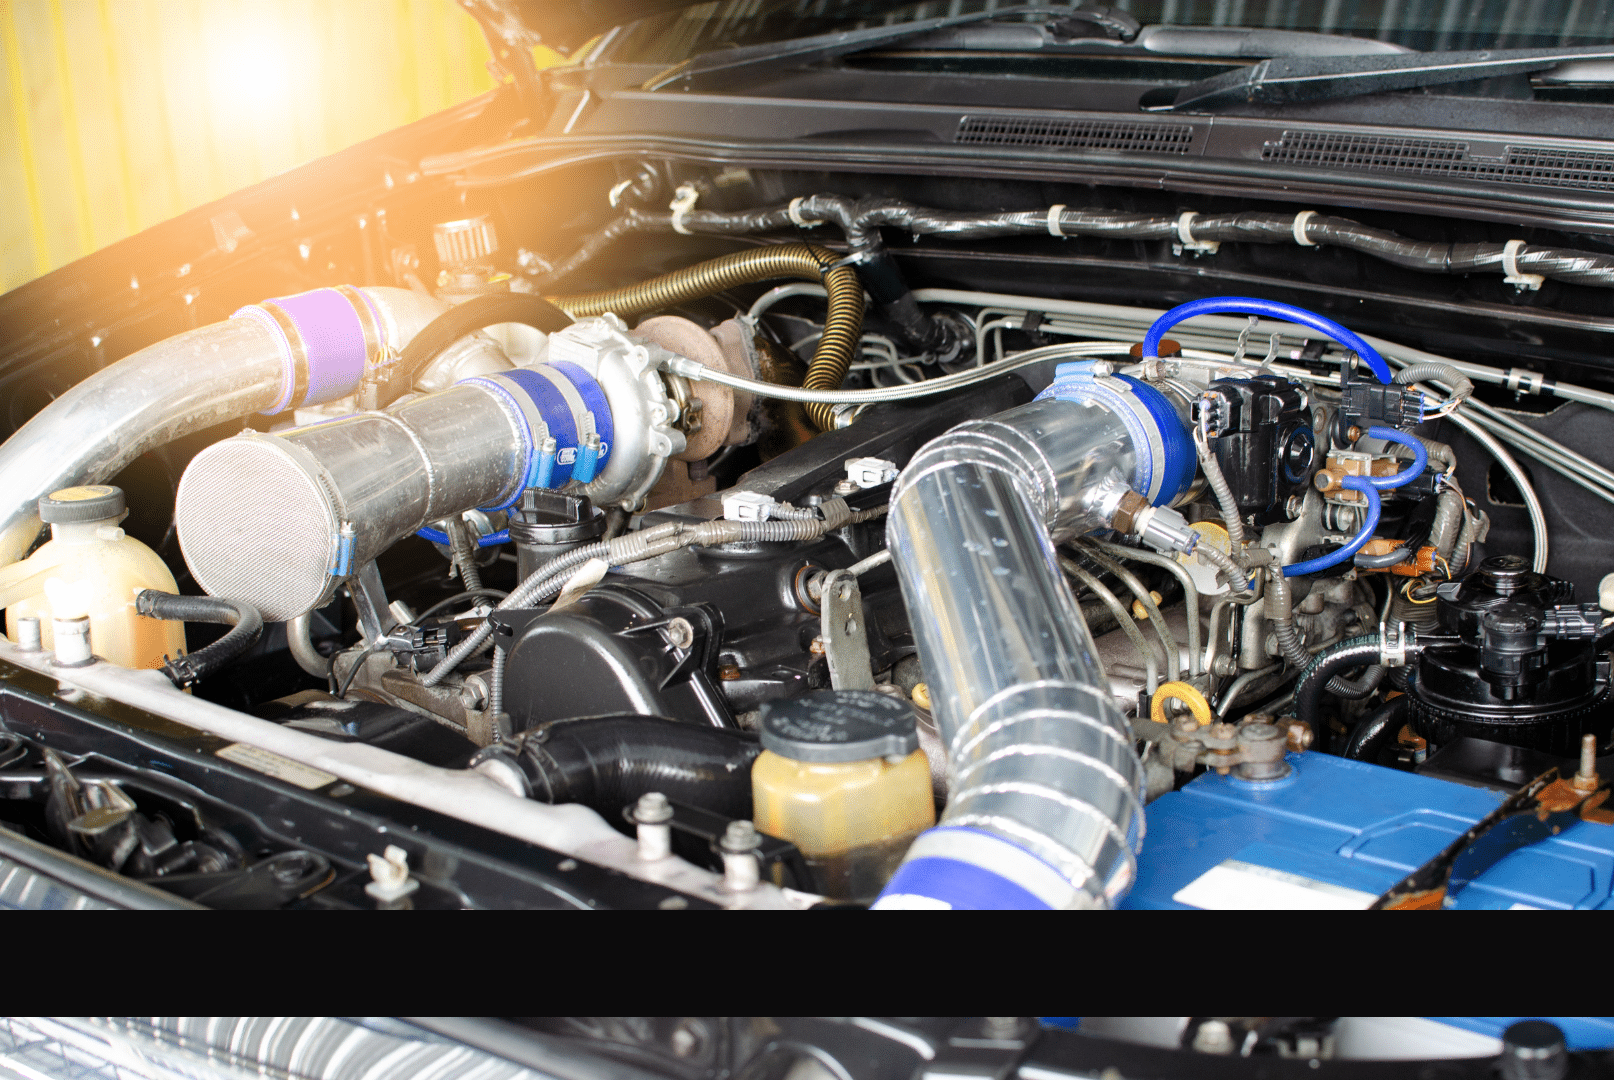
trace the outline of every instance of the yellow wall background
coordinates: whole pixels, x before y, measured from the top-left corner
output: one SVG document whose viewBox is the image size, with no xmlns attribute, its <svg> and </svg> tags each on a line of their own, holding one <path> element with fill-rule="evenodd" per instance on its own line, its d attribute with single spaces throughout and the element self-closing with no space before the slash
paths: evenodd
<svg viewBox="0 0 1614 1080">
<path fill-rule="evenodd" d="M 493 87 L 487 46 L 477 25 L 453 0 L 0 0 L 0 39 L 5 57 L 0 96 L 0 291 L 8 290 L 94 250 L 223 195 L 467 99 Z"/>
</svg>

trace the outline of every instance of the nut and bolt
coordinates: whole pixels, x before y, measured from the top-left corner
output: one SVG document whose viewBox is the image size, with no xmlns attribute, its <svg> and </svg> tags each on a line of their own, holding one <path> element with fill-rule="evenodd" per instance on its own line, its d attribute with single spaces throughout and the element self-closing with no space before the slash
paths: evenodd
<svg viewBox="0 0 1614 1080">
<path fill-rule="evenodd" d="M 1588 793 L 1596 791 L 1600 783 L 1600 777 L 1596 767 L 1597 749 L 1597 740 L 1595 735 L 1587 734 L 1582 737 L 1579 768 L 1572 781 L 1572 785 L 1575 790 Z"/>
<path fill-rule="evenodd" d="M 1292 752 L 1302 752 L 1310 748 L 1314 740 L 1314 733 L 1309 723 L 1298 720 L 1291 720 L 1286 724 L 1288 750 Z"/>
<path fill-rule="evenodd" d="M 1020 1017 L 982 1017 L 982 1030 L 986 1038 L 996 1040 L 1009 1040 L 1017 1038 L 1021 1030 L 1022 1022 Z"/>
<path fill-rule="evenodd" d="M 1360 427 L 1356 425 L 1352 425 L 1347 429 L 1346 434 L 1348 441 L 1353 443 L 1361 439 L 1364 434 L 1364 430 Z"/>
<path fill-rule="evenodd" d="M 929 712 L 932 706 L 930 690 L 927 683 L 920 682 L 915 684 L 911 692 L 911 699 L 915 705 Z"/>
<path fill-rule="evenodd" d="M 90 621 L 87 616 L 75 619 L 54 618 L 53 626 L 55 661 L 58 666 L 69 667 L 85 666 L 95 662 L 90 641 Z"/>
<path fill-rule="evenodd" d="M 1231 1054 L 1234 1048 L 1231 1030 L 1225 1022 L 1212 1019 L 1203 1021 L 1195 1033 L 1192 1043 L 1192 1049 L 1199 1052 L 1213 1054 Z"/>
<path fill-rule="evenodd" d="M 26 652 L 35 652 L 42 651 L 42 635 L 41 622 L 39 616 L 25 616 L 16 619 L 16 644 L 19 649 Z"/>
<path fill-rule="evenodd" d="M 695 636 L 693 627 L 687 619 L 680 617 L 675 617 L 669 621 L 663 629 L 663 636 L 667 643 L 678 649 L 688 649 L 694 642 Z"/>
<path fill-rule="evenodd" d="M 657 861 L 668 858 L 671 854 L 671 828 L 669 823 L 673 816 L 673 810 L 666 796 L 659 792 L 648 792 L 638 799 L 633 812 L 638 844 L 638 857 L 643 861 Z"/>
<path fill-rule="evenodd" d="M 845 496 L 855 494 L 862 490 L 856 482 L 850 479 L 844 479 L 837 482 L 832 490 L 835 496 Z"/>
<path fill-rule="evenodd" d="M 673 1031 L 670 1038 L 670 1046 L 675 1056 L 682 1058 L 692 1057 L 704 1043 L 705 1027 L 697 1020 L 683 1020 Z"/>
<path fill-rule="evenodd" d="M 729 822 L 720 844 L 724 866 L 724 887 L 732 892 L 747 892 L 756 888 L 760 879 L 760 870 L 756 852 L 761 840 L 752 821 L 742 819 Z"/>
<path fill-rule="evenodd" d="M 742 678 L 742 671 L 739 665 L 731 663 L 720 664 L 718 671 L 719 680 L 726 681 L 735 681 Z"/>
<path fill-rule="evenodd" d="M 488 686 L 481 675 L 471 675 L 466 677 L 459 693 L 459 699 L 462 707 L 468 711 L 479 711 L 483 709 L 489 697 Z"/>
<path fill-rule="evenodd" d="M 824 655 L 826 651 L 825 643 L 821 636 L 815 636 L 812 640 L 809 646 L 809 653 L 816 656 Z"/>
<path fill-rule="evenodd" d="M 1299 518 L 1303 509 L 1303 498 L 1300 496 L 1290 496 L 1286 502 L 1284 508 L 1286 516 L 1290 520 L 1295 520 Z"/>
</svg>

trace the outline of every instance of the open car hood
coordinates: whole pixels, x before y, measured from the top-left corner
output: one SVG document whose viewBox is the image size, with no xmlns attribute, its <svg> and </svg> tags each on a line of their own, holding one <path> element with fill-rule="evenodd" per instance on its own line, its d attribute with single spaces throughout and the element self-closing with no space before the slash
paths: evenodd
<svg viewBox="0 0 1614 1080">
<path fill-rule="evenodd" d="M 654 15 L 691 6 L 690 0 L 460 0 L 460 4 L 508 43 L 514 45 L 543 44 L 566 54 L 608 29 Z"/>
</svg>

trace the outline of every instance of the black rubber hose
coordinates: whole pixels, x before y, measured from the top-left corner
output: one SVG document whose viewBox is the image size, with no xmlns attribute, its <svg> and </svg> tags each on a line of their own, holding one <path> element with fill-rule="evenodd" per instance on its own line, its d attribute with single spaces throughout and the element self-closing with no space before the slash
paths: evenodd
<svg viewBox="0 0 1614 1080">
<path fill-rule="evenodd" d="M 1046 209 L 981 213 L 940 211 L 889 198 L 854 199 L 834 194 L 817 194 L 800 199 L 793 215 L 788 207 L 733 212 L 693 210 L 681 217 L 687 231 L 728 235 L 776 231 L 807 222 L 831 222 L 841 229 L 854 253 L 879 250 L 881 227 L 904 228 L 913 234 L 969 239 L 1011 235 L 1045 235 L 1051 232 Z M 1419 241 L 1343 218 L 1315 214 L 1301 223 L 1300 231 L 1311 245 L 1346 247 L 1417 271 L 1449 274 L 1504 270 L 1506 243 L 1455 243 Z M 1178 217 L 1132 213 L 1103 208 L 1065 208 L 1055 221 L 1062 235 L 1154 240 L 1179 238 L 1181 228 Z M 1187 226 L 1194 240 L 1203 241 L 1296 244 L 1295 215 L 1243 211 L 1235 214 L 1195 216 Z M 1515 261 L 1519 270 L 1578 284 L 1614 287 L 1614 255 L 1525 245 L 1517 249 Z M 634 210 L 600 232 L 598 247 L 628 232 L 671 229 L 671 215 Z"/>
<path fill-rule="evenodd" d="M 522 323 L 549 334 L 572 325 L 573 319 L 558 307 L 540 297 L 523 293 L 499 293 L 475 298 L 455 306 L 432 321 L 410 340 L 393 366 L 394 373 L 391 382 L 396 395 L 406 392 L 430 363 L 457 341 L 488 326 L 504 323 Z"/>
<path fill-rule="evenodd" d="M 757 740 L 748 734 L 651 716 L 621 715 L 556 722 L 524 738 L 520 761 L 536 799 L 553 804 L 576 803 L 591 807 L 611 821 L 618 821 L 622 809 L 650 791 L 736 819 L 750 819 L 752 808 L 750 765 L 762 750 Z"/>
<path fill-rule="evenodd" d="M 1318 714 L 1320 698 L 1328 682 L 1334 675 L 1353 667 L 1377 665 L 1381 652 L 1381 642 L 1378 633 L 1348 639 L 1318 653 L 1300 677 L 1295 689 L 1295 704 L 1297 718 L 1310 724 L 1314 732 L 1322 731 Z"/>
<path fill-rule="evenodd" d="M 1355 727 L 1345 749 L 1343 756 L 1354 760 L 1375 761 L 1384 741 L 1398 732 L 1404 724 L 1409 702 L 1405 695 L 1392 700 L 1362 719 Z"/>
<path fill-rule="evenodd" d="M 177 687 L 186 688 L 222 668 L 248 650 L 259 640 L 264 623 L 259 612 L 249 604 L 210 596 L 198 597 L 170 594 L 154 590 L 144 590 L 136 596 L 136 612 L 141 615 L 169 621 L 199 622 L 228 625 L 233 628 L 218 640 L 196 652 L 166 660 L 162 670 Z"/>
</svg>

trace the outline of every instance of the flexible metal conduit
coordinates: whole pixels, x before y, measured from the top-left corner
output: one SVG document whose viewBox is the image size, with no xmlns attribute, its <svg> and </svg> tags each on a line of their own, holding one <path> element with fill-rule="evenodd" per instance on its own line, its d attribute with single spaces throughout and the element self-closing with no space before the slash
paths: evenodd
<svg viewBox="0 0 1614 1080">
<path fill-rule="evenodd" d="M 1114 704 L 1088 632 L 1056 563 L 1051 539 L 1102 525 L 1087 502 L 1112 469 L 1131 476 L 1135 452 L 1122 421 L 1105 411 L 1047 398 L 987 420 L 965 424 L 922 448 L 896 482 L 887 533 L 949 761 L 951 796 L 941 825 L 918 838 L 877 906 L 1032 907 L 1109 907 L 1129 888 L 1143 831 L 1143 773 L 1127 724 Z"/>
<path fill-rule="evenodd" d="M 583 294 L 550 298 L 550 302 L 576 319 L 611 312 L 623 317 L 664 310 L 693 299 L 714 295 L 740 285 L 781 278 L 796 278 L 816 283 L 822 281 L 828 295 L 828 309 L 823 330 L 803 384 L 809 390 L 838 390 L 859 350 L 865 293 L 854 270 L 848 266 L 832 267 L 841 257 L 817 245 L 793 243 L 748 249 L 684 268 L 636 285 Z M 805 407 L 810 419 L 823 431 L 834 427 L 833 405 L 813 403 Z"/>
<path fill-rule="evenodd" d="M 40 530 L 36 500 L 63 487 L 108 481 L 139 456 L 189 434 L 255 413 L 287 407 L 301 384 L 301 402 L 327 401 L 350 393 L 364 365 L 382 345 L 398 350 L 448 305 L 402 288 L 319 290 L 274 301 L 278 314 L 272 318 L 261 305 L 242 310 L 233 318 L 176 335 L 123 358 L 72 388 L 35 416 L 0 447 L 0 567 L 23 557 Z"/>
</svg>

